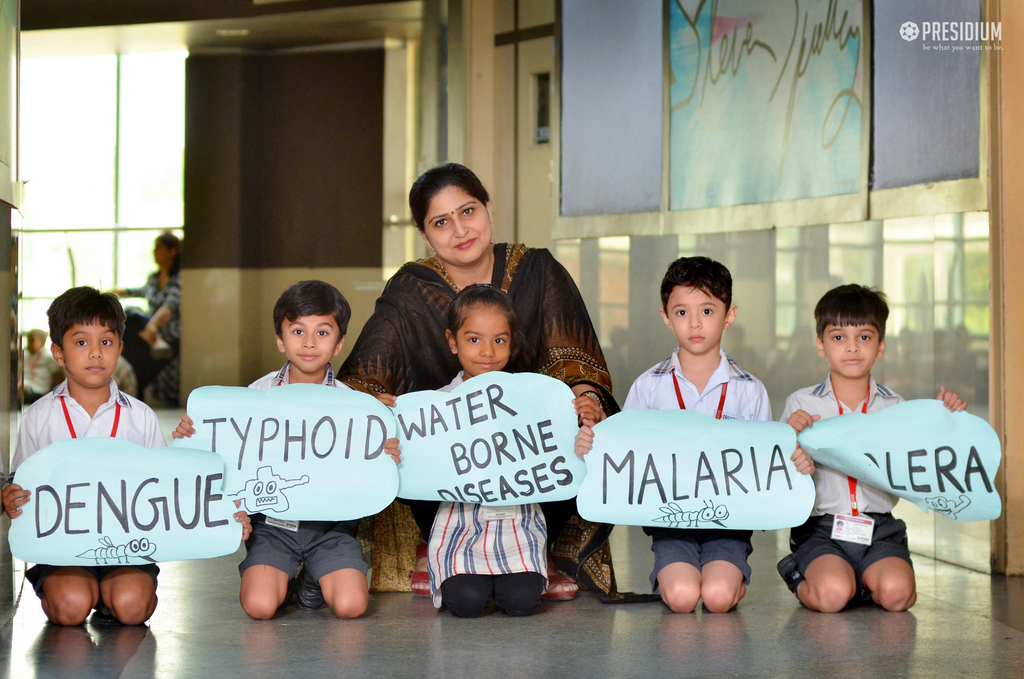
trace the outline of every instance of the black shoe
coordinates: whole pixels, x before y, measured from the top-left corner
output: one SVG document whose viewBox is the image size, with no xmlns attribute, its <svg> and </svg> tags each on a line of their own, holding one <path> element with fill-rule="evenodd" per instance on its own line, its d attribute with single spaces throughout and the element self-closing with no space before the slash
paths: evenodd
<svg viewBox="0 0 1024 679">
<path fill-rule="evenodd" d="M 94 610 L 90 617 L 90 622 L 94 624 L 108 625 L 113 624 L 120 624 L 120 621 L 114 616 L 106 605 L 101 601 Z"/>
<path fill-rule="evenodd" d="M 800 583 L 805 579 L 803 574 L 800 572 L 798 564 L 794 554 L 789 554 L 779 561 L 777 566 L 778 572 L 794 595 L 797 595 L 797 589 Z"/>
<path fill-rule="evenodd" d="M 302 608 L 309 610 L 315 610 L 321 607 L 325 602 L 320 585 L 309 574 L 304 565 L 300 570 L 296 577 L 296 587 L 295 596 L 297 604 Z"/>
</svg>

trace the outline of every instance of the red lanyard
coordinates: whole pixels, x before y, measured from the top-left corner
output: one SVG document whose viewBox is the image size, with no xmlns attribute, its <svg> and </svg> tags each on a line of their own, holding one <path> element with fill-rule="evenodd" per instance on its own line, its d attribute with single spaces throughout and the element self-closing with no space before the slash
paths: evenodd
<svg viewBox="0 0 1024 679">
<path fill-rule="evenodd" d="M 856 490 L 857 480 L 852 477 L 848 476 L 848 482 L 850 495 L 852 515 L 857 516 L 859 515 L 856 495 Z M 861 410 L 865 415 L 867 412 L 868 402 L 870 398 L 870 393 L 865 400 Z M 836 400 L 839 412 L 839 415 L 843 415 L 844 411 L 841 403 L 836 395 Z"/>
<path fill-rule="evenodd" d="M 60 398 L 67 426 L 72 438 L 77 438 L 68 409 L 66 405 L 64 394 Z M 115 437 L 118 429 L 121 407 L 120 401 L 116 402 L 114 422 L 110 437 Z"/>
<path fill-rule="evenodd" d="M 722 419 L 723 410 L 727 392 L 728 382 L 724 382 L 722 386 L 720 399 L 717 410 L 716 419 Z M 680 388 L 676 377 L 673 370 L 672 374 L 676 395 L 680 409 L 685 410 L 686 408 L 682 397 Z"/>
</svg>

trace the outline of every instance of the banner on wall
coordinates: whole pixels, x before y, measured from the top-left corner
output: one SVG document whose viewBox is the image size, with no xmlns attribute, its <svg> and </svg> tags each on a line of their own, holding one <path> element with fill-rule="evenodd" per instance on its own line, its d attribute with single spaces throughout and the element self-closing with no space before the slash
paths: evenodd
<svg viewBox="0 0 1024 679">
<path fill-rule="evenodd" d="M 241 501 L 244 510 L 286 520 L 352 520 L 378 513 L 395 499 L 399 483 L 398 471 L 393 460 L 384 451 L 384 441 L 394 435 L 394 419 L 389 409 L 372 396 L 352 390 L 309 384 L 291 384 L 264 390 L 235 387 L 201 387 L 190 394 L 187 409 L 197 433 L 189 439 L 175 441 L 172 445 L 199 448 L 217 453 L 225 465 L 225 496 Z"/>
<path fill-rule="evenodd" d="M 960 521 L 992 520 L 1001 514 L 1001 501 L 994 485 L 1001 458 L 1001 445 L 997 434 L 985 420 L 965 412 L 951 413 L 935 398 L 904 402 L 874 414 L 852 413 L 816 422 L 799 434 L 800 444 L 817 463 L 832 468 L 912 502 L 925 511 L 930 510 Z"/>
<path fill-rule="evenodd" d="M 129 565 L 221 556 L 236 551 L 241 539 L 241 524 L 232 518 L 236 505 L 222 494 L 224 466 L 220 458 L 210 452 L 183 448 L 148 449 L 123 439 L 90 437 L 58 441 L 30 456 L 17 470 L 16 482 L 31 493 L 30 500 L 22 506 L 23 513 L 11 522 L 9 538 L 12 554 L 26 562 L 62 566 Z"/>
<path fill-rule="evenodd" d="M 571 499 L 575 496 L 585 473 L 584 464 L 572 452 L 578 428 L 571 389 L 560 381 L 540 374 L 492 372 L 469 379 L 449 393 L 437 391 L 412 392 L 398 397 L 395 413 L 402 460 L 400 498 L 436 500 L 503 506 Z"/>
<path fill-rule="evenodd" d="M 681 210 L 766 203 L 857 193 L 865 182 L 862 160 L 863 130 L 863 4 L 854 0 L 831 0 L 827 2 L 794 2 L 790 0 L 691 2 L 669 2 L 670 134 L 670 209 Z"/>
<path fill-rule="evenodd" d="M 813 508 L 815 494 L 812 477 L 798 473 L 790 459 L 797 445 L 794 429 L 782 423 L 736 420 L 718 420 L 694 411 L 627 410 L 614 415 L 594 427 L 594 447 L 585 457 L 587 472 L 576 502 L 581 517 L 593 522 L 671 528 L 711 528 L 767 530 L 803 524 Z"/>
</svg>

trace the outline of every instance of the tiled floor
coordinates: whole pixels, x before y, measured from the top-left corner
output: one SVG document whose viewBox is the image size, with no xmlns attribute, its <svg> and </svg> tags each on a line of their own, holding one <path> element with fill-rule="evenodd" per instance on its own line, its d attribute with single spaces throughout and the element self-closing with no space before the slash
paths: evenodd
<svg viewBox="0 0 1024 679">
<path fill-rule="evenodd" d="M 405 594 L 373 594 L 367 615 L 355 621 L 337 621 L 327 609 L 311 612 L 289 607 L 271 622 L 253 622 L 244 615 L 237 601 L 239 554 L 214 560 L 163 564 L 159 587 L 160 603 L 148 626 L 130 628 L 89 624 L 78 628 L 57 628 L 46 623 L 34 593 L 26 586 L 16 615 L 0 634 L 0 677 L 205 677 L 320 676 L 569 677 L 738 675 L 799 677 L 894 676 L 1022 676 L 1024 669 L 1024 580 L 984 575 L 919 557 L 916 561 L 919 599 L 909 613 L 891 614 L 872 607 L 830 616 L 802 610 L 773 568 L 780 555 L 776 533 L 755 534 L 752 584 L 738 610 L 727 614 L 672 615 L 662 604 L 604 605 L 585 592 L 572 602 L 544 604 L 537 616 L 515 619 L 496 612 L 477 620 L 461 620 L 432 608 L 430 601 Z M 648 540 L 639 529 L 617 528 L 612 538 L 620 590 L 644 591 L 652 561 Z"/>
</svg>

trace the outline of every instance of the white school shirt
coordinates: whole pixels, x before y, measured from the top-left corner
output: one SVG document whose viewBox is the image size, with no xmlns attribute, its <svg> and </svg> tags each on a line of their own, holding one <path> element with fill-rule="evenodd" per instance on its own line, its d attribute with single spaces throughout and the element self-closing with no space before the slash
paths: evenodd
<svg viewBox="0 0 1024 679">
<path fill-rule="evenodd" d="M 19 429 L 17 446 L 12 462 L 12 470 L 16 470 L 28 457 L 55 441 L 73 438 L 67 422 L 61 400 L 63 395 L 75 434 L 79 437 L 109 437 L 113 428 L 117 406 L 121 405 L 116 438 L 128 440 L 148 448 L 159 448 L 167 446 L 156 415 L 149 406 L 135 398 L 120 391 L 114 382 L 110 380 L 110 396 L 107 402 L 101 405 L 93 417 L 68 393 L 66 380 L 51 392 L 43 396 L 25 412 Z"/>
<path fill-rule="evenodd" d="M 673 373 L 678 382 L 683 401 L 687 409 L 715 417 L 721 400 L 722 385 L 727 383 L 722 419 L 734 419 L 768 421 L 772 419 L 770 401 L 763 383 L 735 363 L 720 349 L 720 362 L 702 392 L 698 392 L 696 386 L 685 377 L 679 364 L 677 347 L 669 358 L 641 374 L 633 383 L 623 406 L 623 410 L 635 409 L 654 410 L 679 410 L 679 404 L 673 381 Z"/>
<path fill-rule="evenodd" d="M 277 386 L 289 384 L 290 366 L 290 361 L 286 361 L 284 365 L 279 371 L 269 373 L 250 384 L 248 388 L 264 390 Z M 344 388 L 352 388 L 345 384 L 335 380 L 334 373 L 332 366 L 328 364 L 324 379 L 321 384 L 325 386 Z"/>
<path fill-rule="evenodd" d="M 546 522 L 541 508 L 536 503 L 502 508 L 515 511 L 516 515 L 511 519 L 488 520 L 486 508 L 481 504 L 441 502 L 428 541 L 428 565 L 433 603 L 438 609 L 442 603 L 441 585 L 443 581 L 459 574 L 473 574 L 494 575 L 527 572 L 536 572 L 547 578 L 546 540 L 547 536 Z M 450 392 L 464 381 L 462 370 L 452 382 L 437 391 Z"/>
<path fill-rule="evenodd" d="M 817 465 L 813 475 L 816 497 L 812 516 L 843 514 L 848 515 L 852 512 L 847 474 Z M 785 423 L 795 410 L 802 410 L 825 419 L 839 415 L 839 407 L 829 376 L 823 383 L 798 390 L 788 397 L 780 421 Z M 900 498 L 878 488 L 858 481 L 856 485 L 856 494 L 859 513 L 889 513 Z M 871 376 L 869 383 L 867 414 L 872 414 L 902 402 L 903 398 L 879 384 Z M 862 412 L 863 402 L 855 404 L 842 404 L 843 413 Z"/>
</svg>

